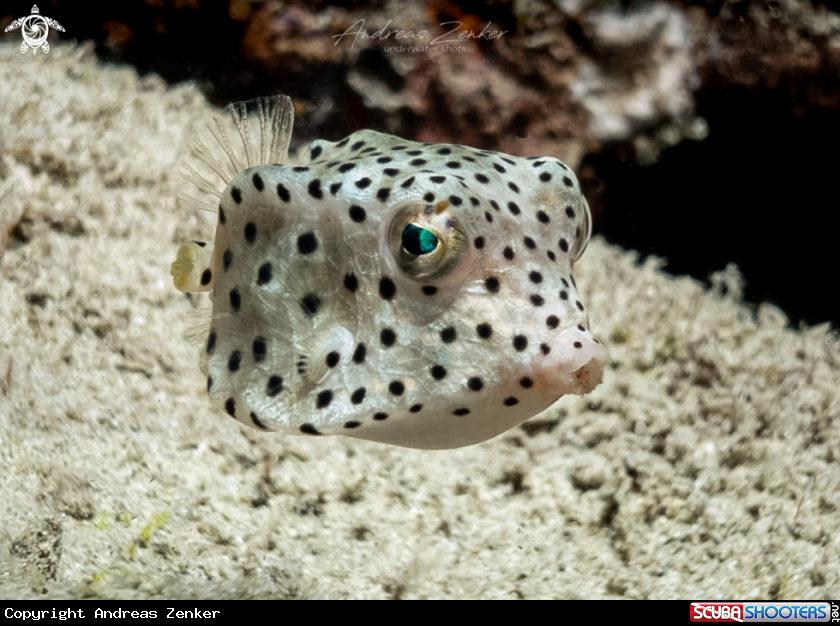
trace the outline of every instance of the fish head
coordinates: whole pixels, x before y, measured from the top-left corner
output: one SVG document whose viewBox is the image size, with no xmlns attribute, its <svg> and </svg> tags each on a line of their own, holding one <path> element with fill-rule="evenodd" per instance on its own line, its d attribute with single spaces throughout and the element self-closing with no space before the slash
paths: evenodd
<svg viewBox="0 0 840 626">
<path fill-rule="evenodd" d="M 556 158 L 520 158 L 451 144 L 423 144 L 364 129 L 338 142 L 314 141 L 299 165 L 267 164 L 245 168 L 234 176 L 221 195 L 214 243 L 194 252 L 195 281 L 209 270 L 213 277 L 202 287 L 213 290 L 212 319 L 201 363 L 211 398 L 230 415 L 257 428 L 313 435 L 339 434 L 415 448 L 453 448 L 487 440 L 545 409 L 563 395 L 587 393 L 601 381 L 607 350 L 589 331 L 588 315 L 577 291 L 572 269 L 589 241 L 592 218 L 573 172 Z"/>
</svg>

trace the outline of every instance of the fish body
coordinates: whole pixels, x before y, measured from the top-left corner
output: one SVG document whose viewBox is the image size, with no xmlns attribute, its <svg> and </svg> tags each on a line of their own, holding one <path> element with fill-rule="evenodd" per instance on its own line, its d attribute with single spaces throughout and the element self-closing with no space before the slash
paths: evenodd
<svg viewBox="0 0 840 626">
<path fill-rule="evenodd" d="M 212 315 L 200 362 L 211 400 L 231 417 L 259 429 L 310 435 L 339 434 L 414 448 L 441 449 L 476 444 L 503 432 L 552 405 L 561 395 L 587 393 L 599 383 L 608 352 L 589 330 L 587 312 L 578 295 L 572 272 L 590 237 L 590 213 L 574 173 L 555 157 L 523 158 L 457 145 L 419 143 L 365 129 L 338 142 L 313 141 L 299 165 L 284 165 L 291 129 L 291 102 L 285 97 L 233 105 L 207 128 L 213 138 L 195 141 L 185 163 L 187 196 L 219 210 L 214 242 L 183 243 L 171 273 L 183 291 L 212 291 Z"/>
</svg>

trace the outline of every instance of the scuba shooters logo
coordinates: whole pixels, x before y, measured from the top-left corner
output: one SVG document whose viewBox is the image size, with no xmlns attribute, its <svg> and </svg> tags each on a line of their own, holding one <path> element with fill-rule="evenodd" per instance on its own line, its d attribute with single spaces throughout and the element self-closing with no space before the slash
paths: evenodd
<svg viewBox="0 0 840 626">
<path fill-rule="evenodd" d="M 47 42 L 47 38 L 50 28 L 63 32 L 66 30 L 56 21 L 40 15 L 40 11 L 37 5 L 33 5 L 30 15 L 15 20 L 5 29 L 5 33 L 22 27 L 22 33 L 24 41 L 21 45 L 21 52 L 24 53 L 31 47 L 34 55 L 38 48 L 42 48 L 45 53 L 49 53 L 49 45 Z"/>
<path fill-rule="evenodd" d="M 819 602 L 794 602 L 692 602 L 690 606 L 690 621 L 695 622 L 767 622 L 790 623 L 820 623 L 840 620 L 832 618 L 837 607 L 837 603 Z"/>
</svg>

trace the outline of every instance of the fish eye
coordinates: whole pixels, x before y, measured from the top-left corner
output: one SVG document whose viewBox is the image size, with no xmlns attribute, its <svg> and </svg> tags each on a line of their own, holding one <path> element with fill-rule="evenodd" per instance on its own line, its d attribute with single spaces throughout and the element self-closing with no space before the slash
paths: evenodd
<svg viewBox="0 0 840 626">
<path fill-rule="evenodd" d="M 414 224 L 408 224 L 404 229 L 402 233 L 402 241 L 403 249 L 410 254 L 418 256 L 428 254 L 434 251 L 439 243 L 438 237 L 431 231 L 418 226 Z"/>
<path fill-rule="evenodd" d="M 393 211 L 389 229 L 389 245 L 391 254 L 401 272 L 410 278 L 419 282 L 429 283 L 448 275 L 457 268 L 467 248 L 465 235 L 458 219 L 452 212 L 448 201 L 443 201 L 434 205 L 421 201 L 411 201 L 398 206 Z"/>
<path fill-rule="evenodd" d="M 582 200 L 582 223 L 580 227 L 580 233 L 576 238 L 571 249 L 570 254 L 574 264 L 583 254 L 590 240 L 592 227 L 592 222 L 591 213 L 585 197 L 581 196 Z"/>
</svg>

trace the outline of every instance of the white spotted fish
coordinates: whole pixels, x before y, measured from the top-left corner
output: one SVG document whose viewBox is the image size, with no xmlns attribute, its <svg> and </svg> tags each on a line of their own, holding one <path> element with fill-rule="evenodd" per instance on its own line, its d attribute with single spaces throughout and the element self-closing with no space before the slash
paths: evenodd
<svg viewBox="0 0 840 626">
<path fill-rule="evenodd" d="M 298 166 L 285 165 L 293 119 L 291 100 L 284 96 L 229 105 L 191 145 L 183 165 L 184 197 L 194 206 L 219 212 L 214 243 L 184 242 L 170 271 L 180 291 L 212 291 L 212 314 L 200 364 L 211 400 L 231 417 L 258 429 L 308 435 L 338 434 L 414 448 L 447 449 L 483 442 L 542 411 L 566 393 L 586 394 L 600 382 L 608 352 L 589 331 L 586 311 L 577 294 L 572 268 L 590 240 L 591 215 L 573 172 L 555 157 L 522 158 L 458 145 L 417 143 L 367 129 L 336 142 L 314 140 Z"/>
</svg>

